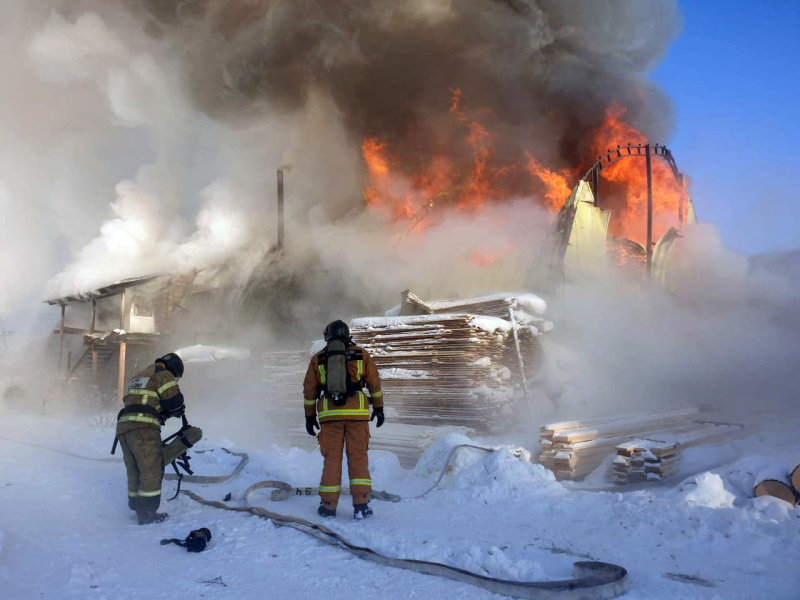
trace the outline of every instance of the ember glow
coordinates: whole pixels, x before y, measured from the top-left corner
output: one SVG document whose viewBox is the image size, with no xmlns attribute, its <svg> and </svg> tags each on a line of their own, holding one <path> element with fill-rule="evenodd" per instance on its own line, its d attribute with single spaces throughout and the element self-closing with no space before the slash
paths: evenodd
<svg viewBox="0 0 800 600">
<path fill-rule="evenodd" d="M 505 244 L 501 247 L 493 251 L 488 251 L 480 249 L 477 249 L 471 252 L 469 256 L 469 260 L 473 265 L 481 267 L 494 264 L 503 258 L 513 253 L 515 249 L 511 244 Z"/>
<path fill-rule="evenodd" d="M 645 245 L 647 237 L 647 185 L 645 161 L 643 157 L 620 160 L 603 170 L 601 177 L 614 185 L 610 190 L 600 182 L 600 205 L 613 211 L 609 226 L 610 234 L 617 237 L 624 237 Z M 669 167 L 661 158 L 653 156 L 652 161 L 654 218 L 653 223 L 653 241 L 657 239 L 671 227 L 679 227 L 679 212 L 684 205 L 686 190 L 675 179 Z M 596 156 L 604 155 L 607 151 L 621 146 L 647 144 L 648 140 L 642 133 L 624 121 L 626 108 L 614 102 L 607 110 L 603 125 L 593 132 L 592 150 Z"/>
</svg>

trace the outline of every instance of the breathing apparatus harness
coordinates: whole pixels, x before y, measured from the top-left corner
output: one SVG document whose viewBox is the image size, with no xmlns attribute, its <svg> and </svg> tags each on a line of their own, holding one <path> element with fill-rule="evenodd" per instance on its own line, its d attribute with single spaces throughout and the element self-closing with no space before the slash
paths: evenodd
<svg viewBox="0 0 800 600">
<path fill-rule="evenodd" d="M 353 361 L 363 360 L 363 352 L 360 348 L 354 347 L 354 343 L 351 338 L 331 338 L 328 342 L 324 351 L 318 358 L 318 363 L 325 371 L 324 394 L 337 407 L 343 406 L 348 398 L 363 390 L 365 384 L 363 372 L 360 379 L 354 381 L 350 376 L 347 364 Z"/>
<path fill-rule="evenodd" d="M 174 496 L 166 500 L 172 502 L 179 494 L 181 489 L 181 485 L 184 474 L 179 471 L 179 467 L 190 475 L 194 475 L 190 465 L 190 457 L 186 451 L 170 463 L 177 477 L 177 488 Z M 182 423 L 182 427 L 175 433 L 169 436 L 162 441 L 162 447 L 165 447 L 173 439 L 178 438 L 187 450 L 194 445 L 185 436 L 185 432 L 191 428 L 184 413 L 181 413 Z"/>
</svg>

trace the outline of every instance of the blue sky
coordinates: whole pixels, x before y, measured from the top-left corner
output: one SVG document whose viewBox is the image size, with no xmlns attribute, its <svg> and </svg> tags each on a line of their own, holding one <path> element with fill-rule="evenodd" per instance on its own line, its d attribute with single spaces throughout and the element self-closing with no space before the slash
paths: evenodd
<svg viewBox="0 0 800 600">
<path fill-rule="evenodd" d="M 726 246 L 740 253 L 754 254 L 800 248 L 800 0 L 747 2 L 740 0 L 694 0 L 681 2 L 685 23 L 683 31 L 651 76 L 673 99 L 675 114 L 675 128 L 668 142 L 682 171 L 693 179 L 691 191 L 700 220 L 714 222 L 719 228 Z"/>
</svg>

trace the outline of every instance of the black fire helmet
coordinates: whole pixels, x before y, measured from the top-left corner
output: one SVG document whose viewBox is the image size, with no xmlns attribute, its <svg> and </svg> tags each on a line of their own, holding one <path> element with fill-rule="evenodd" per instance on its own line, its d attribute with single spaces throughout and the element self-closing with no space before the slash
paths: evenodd
<svg viewBox="0 0 800 600">
<path fill-rule="evenodd" d="M 173 353 L 169 353 L 158 359 L 155 362 L 163 364 L 168 371 L 176 378 L 182 378 L 184 371 L 184 367 L 183 362 L 177 354 Z"/>
<path fill-rule="evenodd" d="M 324 331 L 324 338 L 326 342 L 336 339 L 339 339 L 346 343 L 352 343 L 350 336 L 350 331 L 348 325 L 344 322 L 340 320 L 336 320 L 327 325 Z"/>
</svg>

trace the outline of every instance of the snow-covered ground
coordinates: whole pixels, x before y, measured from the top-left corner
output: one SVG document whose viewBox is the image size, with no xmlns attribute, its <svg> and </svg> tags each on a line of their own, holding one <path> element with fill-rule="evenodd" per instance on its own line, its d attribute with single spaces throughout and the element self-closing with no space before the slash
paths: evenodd
<svg viewBox="0 0 800 600">
<path fill-rule="evenodd" d="M 800 511 L 772 498 L 748 498 L 751 473 L 774 461 L 800 462 L 795 424 L 782 423 L 738 443 L 746 454 L 682 484 L 623 493 L 569 490 L 540 466 L 519 460 L 507 449 L 490 454 L 463 449 L 440 488 L 424 498 L 396 503 L 372 502 L 377 516 L 370 521 L 354 522 L 345 496 L 336 521 L 325 523 L 355 542 L 393 556 L 439 561 L 495 577 L 520 580 L 568 579 L 575 560 L 594 559 L 621 565 L 629 570 L 630 589 L 625 598 L 798 598 L 800 547 Z M 0 597 L 11 599 L 46 598 L 327 598 L 494 598 L 492 594 L 465 584 L 378 566 L 256 517 L 201 506 L 185 496 L 165 504 L 172 518 L 160 525 L 138 526 L 126 504 L 124 466 L 108 455 L 113 435 L 111 427 L 80 416 L 5 414 L 0 451 Z M 262 447 L 237 448 L 250 453 L 250 463 L 236 480 L 219 485 L 184 485 L 209 499 L 220 500 L 231 491 L 233 503 L 240 503 L 243 492 L 255 480 L 278 479 L 297 485 L 316 485 L 322 463 L 318 452 L 273 446 L 266 439 Z M 403 470 L 391 452 L 372 452 L 371 465 L 375 488 L 408 497 L 421 493 L 434 482 L 451 445 L 467 439 L 455 433 L 433 445 L 414 470 Z M 197 474 L 216 475 L 230 471 L 236 460 L 218 449 L 237 447 L 232 440 L 203 440 L 192 463 Z M 317 497 L 299 497 L 273 504 L 266 489 L 250 498 L 276 512 L 316 520 Z M 183 537 L 198 527 L 208 527 L 214 536 L 207 551 L 193 555 L 174 545 L 159 546 L 160 538 Z M 91 461 L 12 441 L 8 437 L 103 460 Z M 165 497 L 173 493 L 175 483 L 165 482 Z M 206 583 L 219 577 L 223 583 Z"/>
</svg>

